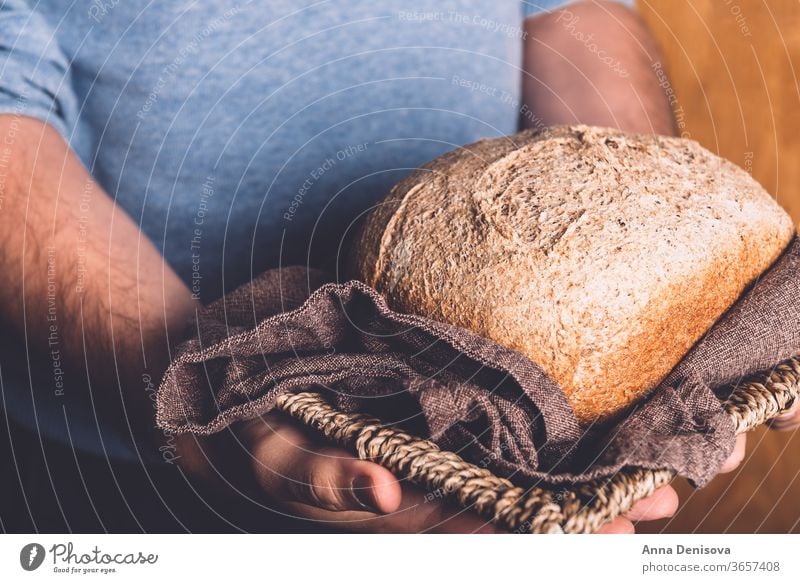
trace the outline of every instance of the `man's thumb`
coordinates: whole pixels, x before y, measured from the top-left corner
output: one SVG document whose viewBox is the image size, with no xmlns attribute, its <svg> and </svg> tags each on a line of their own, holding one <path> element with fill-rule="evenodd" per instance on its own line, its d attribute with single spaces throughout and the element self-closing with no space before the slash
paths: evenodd
<svg viewBox="0 0 800 583">
<path fill-rule="evenodd" d="M 375 482 L 373 464 L 349 458 L 344 458 L 319 452 L 302 454 L 298 460 L 291 477 L 287 476 L 287 485 L 290 495 L 295 501 L 332 511 L 363 511 L 381 513 L 383 504 L 379 501 Z M 376 466 L 380 470 L 384 469 Z"/>
<path fill-rule="evenodd" d="M 287 423 L 285 419 L 269 414 L 261 420 L 243 425 L 239 433 L 250 454 L 257 481 L 271 498 L 289 502 L 300 503 L 332 511 L 366 511 L 380 513 L 394 512 L 401 505 L 402 491 L 397 479 L 390 471 L 375 463 L 357 459 L 343 449 L 316 444 L 293 424 Z"/>
</svg>

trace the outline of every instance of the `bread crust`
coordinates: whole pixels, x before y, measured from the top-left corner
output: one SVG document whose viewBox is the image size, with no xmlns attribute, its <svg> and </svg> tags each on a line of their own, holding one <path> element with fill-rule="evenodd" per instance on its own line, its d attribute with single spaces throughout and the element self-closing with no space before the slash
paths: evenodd
<svg viewBox="0 0 800 583">
<path fill-rule="evenodd" d="M 561 126 L 478 142 L 437 158 L 398 184 L 367 220 L 354 244 L 351 264 L 356 276 L 381 292 L 395 309 L 415 313 L 469 329 L 532 358 L 561 386 L 581 423 L 610 420 L 656 386 L 753 280 L 777 259 L 795 232 L 791 219 L 745 171 L 705 150 L 694 141 L 679 138 L 626 134 L 613 129 L 582 126 Z"/>
</svg>

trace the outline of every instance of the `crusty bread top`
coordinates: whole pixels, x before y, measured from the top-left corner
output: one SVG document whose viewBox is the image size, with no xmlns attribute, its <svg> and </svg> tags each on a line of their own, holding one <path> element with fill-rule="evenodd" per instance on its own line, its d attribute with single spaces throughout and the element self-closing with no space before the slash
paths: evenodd
<svg viewBox="0 0 800 583">
<path fill-rule="evenodd" d="M 437 158 L 397 185 L 367 220 L 354 248 L 353 263 L 357 276 L 383 293 L 393 307 L 465 327 L 528 355 L 562 386 L 581 421 L 609 418 L 655 386 L 752 281 L 776 259 L 795 232 L 790 218 L 745 171 L 705 150 L 693 140 L 647 135 L 632 135 L 605 128 L 562 126 L 479 142 Z"/>
</svg>

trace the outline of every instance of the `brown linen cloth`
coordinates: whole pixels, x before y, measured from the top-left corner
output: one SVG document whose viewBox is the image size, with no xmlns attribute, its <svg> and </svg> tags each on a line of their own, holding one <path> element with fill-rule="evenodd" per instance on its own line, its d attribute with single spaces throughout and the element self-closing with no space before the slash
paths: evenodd
<svg viewBox="0 0 800 583">
<path fill-rule="evenodd" d="M 323 272 L 299 267 L 272 270 L 199 312 L 192 324 L 194 337 L 182 344 L 158 391 L 157 422 L 163 429 L 204 435 L 220 431 L 232 422 L 265 413 L 273 407 L 276 396 L 285 391 L 319 390 L 342 410 L 366 412 L 422 436 L 523 486 L 541 482 L 564 485 L 610 475 L 625 465 L 673 469 L 701 487 L 715 475 L 734 446 L 734 429 L 722 406 L 727 387 L 745 375 L 764 370 L 800 352 L 800 242 L 796 237 L 782 257 L 759 279 L 684 358 L 664 382 L 614 424 L 581 428 L 559 387 L 536 364 L 520 354 L 460 328 L 392 311 L 376 291 L 359 282 L 329 283 Z"/>
</svg>

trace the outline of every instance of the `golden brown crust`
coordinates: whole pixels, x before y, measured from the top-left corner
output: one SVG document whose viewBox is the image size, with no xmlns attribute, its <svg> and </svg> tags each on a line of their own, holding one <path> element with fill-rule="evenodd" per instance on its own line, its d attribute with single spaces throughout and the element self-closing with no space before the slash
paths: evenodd
<svg viewBox="0 0 800 583">
<path fill-rule="evenodd" d="M 656 386 L 753 279 L 775 260 L 795 231 L 789 218 L 747 173 L 686 139 L 629 135 L 610 129 L 579 126 L 554 128 L 479 142 L 436 159 L 396 186 L 385 203 L 368 220 L 357 243 L 353 264 L 359 276 L 386 296 L 391 306 L 464 327 L 526 354 L 561 385 L 581 422 L 612 417 Z"/>
</svg>

